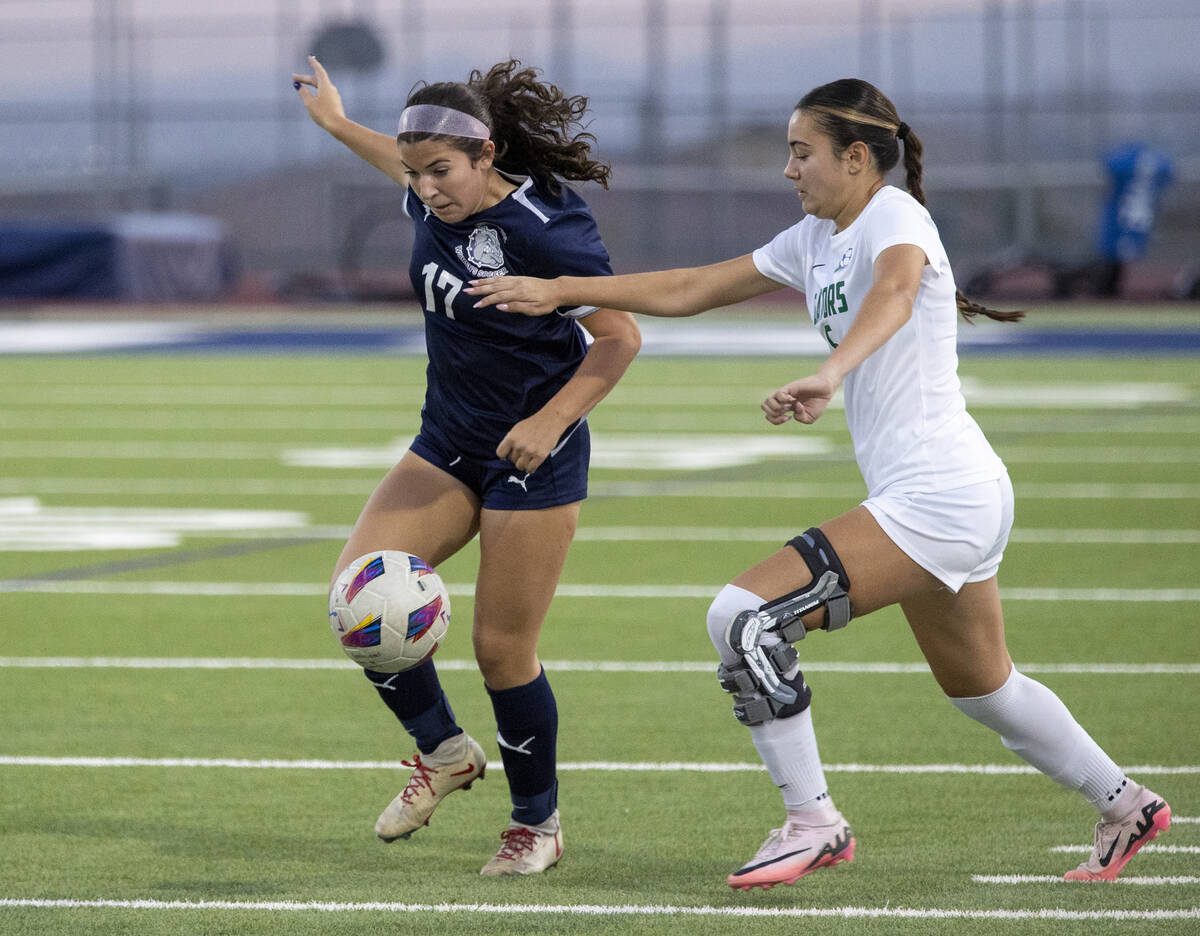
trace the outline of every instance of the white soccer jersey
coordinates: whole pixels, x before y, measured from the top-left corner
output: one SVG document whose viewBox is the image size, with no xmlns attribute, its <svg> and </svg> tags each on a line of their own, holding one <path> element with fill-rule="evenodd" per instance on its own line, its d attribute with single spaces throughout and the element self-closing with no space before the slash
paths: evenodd
<svg viewBox="0 0 1200 936">
<path fill-rule="evenodd" d="M 916 493 L 942 491 L 1000 477 L 1006 470 L 966 408 L 957 374 L 956 332 L 958 315 L 952 271 L 930 213 L 905 191 L 885 185 L 846 230 L 836 233 L 834 221 L 808 216 L 753 253 L 754 264 L 763 275 L 803 292 L 814 324 L 833 349 L 844 338 L 873 282 L 873 264 L 883 249 L 900 244 L 912 244 L 924 250 L 927 260 L 911 318 L 883 345 L 846 377 L 844 387 L 846 417 L 858 463 L 871 497 L 893 486 Z"/>
</svg>

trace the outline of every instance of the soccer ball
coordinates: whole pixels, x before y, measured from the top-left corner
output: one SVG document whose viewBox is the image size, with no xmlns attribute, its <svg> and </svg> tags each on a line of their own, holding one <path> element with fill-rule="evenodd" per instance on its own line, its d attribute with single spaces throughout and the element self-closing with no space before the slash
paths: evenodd
<svg viewBox="0 0 1200 936">
<path fill-rule="evenodd" d="M 351 562 L 336 580 L 330 595 L 329 618 L 332 631 L 346 654 L 364 668 L 387 673 L 401 672 L 420 664 L 434 653 L 447 632 L 450 619 L 450 600 L 443 581 L 430 565 L 420 558 L 401 551 L 384 550 L 367 554 Z"/>
</svg>

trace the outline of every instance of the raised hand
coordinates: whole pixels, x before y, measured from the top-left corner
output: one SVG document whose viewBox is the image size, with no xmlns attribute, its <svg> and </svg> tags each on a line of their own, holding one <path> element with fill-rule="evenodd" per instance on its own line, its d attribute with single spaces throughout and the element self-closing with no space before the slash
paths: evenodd
<svg viewBox="0 0 1200 936">
<path fill-rule="evenodd" d="M 309 115 L 317 125 L 327 130 L 337 121 L 345 118 L 345 112 L 340 95 L 325 69 L 315 57 L 310 55 L 308 59 L 314 74 L 293 74 L 292 78 L 294 86 Z"/>
</svg>

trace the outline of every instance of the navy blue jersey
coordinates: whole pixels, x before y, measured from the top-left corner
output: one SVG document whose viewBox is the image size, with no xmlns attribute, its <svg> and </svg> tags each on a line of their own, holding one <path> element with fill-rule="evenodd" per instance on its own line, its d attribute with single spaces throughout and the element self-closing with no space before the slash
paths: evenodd
<svg viewBox="0 0 1200 936">
<path fill-rule="evenodd" d="M 496 205 L 451 225 L 433 215 L 411 189 L 406 190 L 403 207 L 416 226 L 409 275 L 425 314 L 425 334 L 429 360 L 423 420 L 433 422 L 444 437 L 466 453 L 478 458 L 494 458 L 495 448 L 515 423 L 537 412 L 573 375 L 588 350 L 583 331 L 575 319 L 592 311 L 592 307 L 559 310 L 560 314 L 534 318 L 490 308 L 473 309 L 477 299 L 462 292 L 468 280 L 510 274 L 548 278 L 560 275 L 611 275 L 609 258 L 586 202 L 566 186 L 557 198 L 539 189 L 531 178 L 517 181 L 520 187 Z"/>
</svg>

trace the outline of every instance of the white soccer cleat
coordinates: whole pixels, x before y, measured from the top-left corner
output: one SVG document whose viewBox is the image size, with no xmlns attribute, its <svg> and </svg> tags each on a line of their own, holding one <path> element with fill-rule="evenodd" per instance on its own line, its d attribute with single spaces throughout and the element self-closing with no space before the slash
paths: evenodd
<svg viewBox="0 0 1200 936">
<path fill-rule="evenodd" d="M 1094 848 L 1087 861 L 1065 874 L 1063 879 L 1071 881 L 1114 881 L 1128 862 L 1141 848 L 1170 826 L 1171 811 L 1167 802 L 1143 786 L 1129 812 L 1120 819 L 1109 822 L 1101 821 L 1096 824 L 1094 832 Z"/>
<path fill-rule="evenodd" d="M 458 789 L 469 789 L 475 779 L 485 777 L 486 758 L 480 744 L 463 732 L 442 742 L 435 751 L 424 757 L 418 752 L 411 761 L 401 761 L 414 769 L 405 788 L 387 807 L 376 822 L 375 831 L 379 838 L 386 842 L 408 837 L 423 825 L 428 825 L 430 817 L 443 798 Z"/>
<path fill-rule="evenodd" d="M 798 824 L 789 818 L 781 828 L 773 830 L 750 862 L 728 876 L 727 883 L 735 889 L 748 890 L 755 887 L 769 888 L 777 884 L 791 884 L 800 878 L 821 868 L 852 861 L 854 857 L 855 839 L 852 830 L 838 812 L 834 823 L 815 826 Z"/>
<path fill-rule="evenodd" d="M 512 820 L 509 828 L 500 834 L 504 843 L 497 853 L 481 870 L 481 876 L 507 876 L 539 873 L 557 864 L 563 854 L 562 835 L 559 813 L 556 809 L 553 814 L 541 824 L 530 826 Z"/>
</svg>

